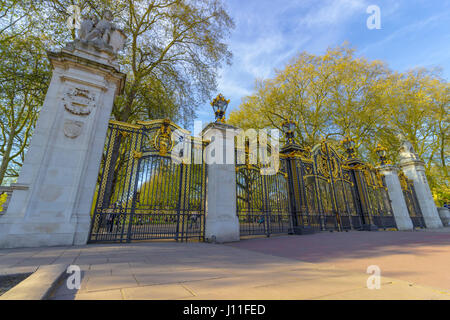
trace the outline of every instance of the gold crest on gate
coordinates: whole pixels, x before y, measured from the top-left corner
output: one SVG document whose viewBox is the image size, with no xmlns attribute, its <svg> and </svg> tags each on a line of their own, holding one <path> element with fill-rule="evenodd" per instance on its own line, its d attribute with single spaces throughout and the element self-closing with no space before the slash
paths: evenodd
<svg viewBox="0 0 450 320">
<path fill-rule="evenodd" d="M 165 156 L 168 153 L 173 149 L 172 132 L 171 128 L 170 127 L 170 120 L 166 119 L 165 119 L 162 124 L 161 128 L 156 132 L 153 143 L 154 148 L 158 151 L 161 156 Z"/>
</svg>

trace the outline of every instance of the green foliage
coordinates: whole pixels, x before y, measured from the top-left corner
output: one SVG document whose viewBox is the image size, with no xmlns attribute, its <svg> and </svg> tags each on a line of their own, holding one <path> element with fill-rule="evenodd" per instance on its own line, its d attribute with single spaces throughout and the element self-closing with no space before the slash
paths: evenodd
<svg viewBox="0 0 450 320">
<path fill-rule="evenodd" d="M 230 115 L 229 123 L 245 129 L 271 127 L 280 129 L 284 120 L 291 119 L 297 122 L 296 140 L 300 145 L 310 147 L 318 143 L 324 137 L 337 147 L 343 138 L 348 135 L 355 140 L 358 156 L 367 161 L 378 163 L 375 147 L 379 142 L 389 149 L 388 158 L 394 162 L 398 161 L 398 152 L 400 145 L 400 135 L 410 141 L 418 154 L 426 162 L 426 172 L 437 202 L 448 201 L 449 180 L 447 166 L 449 155 L 449 118 L 450 86 L 439 74 L 436 70 L 418 69 L 403 73 L 391 72 L 385 63 L 378 61 L 371 61 L 355 56 L 354 51 L 346 44 L 340 47 L 328 49 L 324 55 L 314 55 L 304 52 L 292 60 L 284 69 L 276 71 L 274 78 L 257 81 L 255 93 L 245 98 L 239 108 Z"/>
<path fill-rule="evenodd" d="M 66 25 L 66 21 L 69 17 L 68 6 L 75 4 L 79 6 L 83 16 L 100 15 L 106 9 L 111 10 L 116 24 L 125 31 L 128 37 L 125 50 L 120 56 L 120 65 L 127 74 L 127 81 L 124 94 L 115 101 L 113 116 L 116 120 L 130 122 L 165 117 L 169 117 L 174 121 L 187 122 L 195 117 L 195 107 L 211 98 L 212 93 L 216 88 L 217 71 L 223 62 L 229 63 L 232 55 L 224 41 L 234 24 L 224 8 L 222 0 L 122 0 L 118 1 L 102 0 L 33 0 L 28 19 L 32 20 L 36 31 L 46 35 L 46 46 L 58 48 L 75 37 L 75 30 L 70 31 Z"/>
<path fill-rule="evenodd" d="M 0 0 L 0 53 L 2 57 L 0 64 L 0 93 L 2 134 L 0 142 L 2 161 L 0 169 L 0 183 L 7 177 L 17 177 L 39 109 L 43 102 L 45 90 L 48 86 L 50 67 L 45 56 L 45 50 L 58 50 L 76 37 L 76 31 L 68 28 L 66 22 L 69 17 L 68 8 L 72 5 L 79 5 L 83 17 L 95 15 L 101 16 L 105 9 L 112 10 L 115 25 L 124 30 L 128 37 L 125 50 L 119 56 L 120 69 L 128 75 L 124 93 L 116 99 L 111 117 L 118 121 L 132 122 L 167 117 L 184 125 L 195 117 L 195 110 L 198 105 L 210 99 L 216 88 L 217 69 L 224 63 L 230 63 L 231 54 L 225 41 L 234 25 L 224 8 L 223 0 L 19 0 Z"/>
<path fill-rule="evenodd" d="M 1 130 L 0 141 L 0 153 L 1 157 L 0 174 L 0 183 L 6 178 L 13 178 L 17 176 L 37 118 L 39 110 L 43 102 L 50 78 L 49 67 L 40 39 L 30 36 L 25 37 L 17 35 L 5 42 L 1 42 L 0 51 L 1 58 L 0 63 L 0 126 Z"/>
<path fill-rule="evenodd" d="M 3 206 L 5 203 L 7 199 L 7 195 L 8 194 L 4 193 L 0 195 L 0 212 L 3 212 L 4 209 Z"/>
</svg>

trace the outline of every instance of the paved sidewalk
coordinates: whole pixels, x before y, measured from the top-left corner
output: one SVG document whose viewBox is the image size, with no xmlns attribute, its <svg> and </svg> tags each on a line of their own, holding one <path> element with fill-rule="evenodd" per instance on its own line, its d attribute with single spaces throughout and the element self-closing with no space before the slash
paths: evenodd
<svg viewBox="0 0 450 320">
<path fill-rule="evenodd" d="M 361 273 L 366 271 L 368 266 L 375 265 L 379 266 L 384 277 L 394 278 L 426 286 L 439 287 L 450 291 L 450 228 L 443 228 L 434 230 L 415 232 L 365 232 L 323 233 L 305 236 L 301 240 L 295 237 L 285 236 L 255 239 L 232 244 L 234 247 L 277 256 L 328 266 L 352 272 Z"/>
<path fill-rule="evenodd" d="M 353 239 L 360 245 L 362 239 L 368 239 L 369 243 L 378 242 L 377 246 L 369 250 L 380 252 L 380 258 L 389 253 L 389 247 L 393 245 L 403 249 L 406 233 L 384 232 L 372 233 L 349 233 L 318 234 L 310 236 L 286 236 L 267 239 L 253 239 L 227 245 L 218 245 L 202 243 L 187 243 L 160 242 L 107 245 L 92 245 L 80 247 L 60 247 L 40 249 L 14 249 L 0 250 L 0 273 L 29 272 L 41 265 L 65 263 L 79 265 L 82 270 L 81 290 L 68 290 L 64 281 L 52 295 L 52 299 L 327 299 L 450 299 L 450 288 L 416 283 L 415 278 L 403 279 L 397 275 L 383 276 L 381 290 L 369 290 L 366 286 L 368 275 L 357 255 L 365 254 L 361 247 L 349 258 L 359 262 L 359 267 L 350 268 L 335 264 L 336 257 L 349 257 L 345 251 L 334 252 L 330 249 Z M 448 276 L 450 237 L 427 240 L 431 235 L 440 236 L 445 234 L 411 233 L 407 237 L 413 237 L 414 247 L 430 258 L 427 272 L 433 272 L 438 276 Z M 311 259 L 311 251 L 304 262 L 300 260 L 298 248 L 306 248 L 311 242 L 318 241 L 314 251 L 318 259 Z M 416 268 L 414 264 L 408 266 L 409 273 Z M 291 257 L 283 256 L 289 251 L 295 252 Z M 287 248 L 279 246 L 289 244 Z"/>
</svg>

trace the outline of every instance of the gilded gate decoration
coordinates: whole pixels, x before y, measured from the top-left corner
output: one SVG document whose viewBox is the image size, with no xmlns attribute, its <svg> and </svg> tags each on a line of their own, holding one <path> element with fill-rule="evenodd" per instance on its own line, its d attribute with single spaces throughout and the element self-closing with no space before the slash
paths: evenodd
<svg viewBox="0 0 450 320">
<path fill-rule="evenodd" d="M 315 176 L 320 204 L 319 208 L 322 219 L 322 229 L 329 230 L 347 230 L 352 228 L 352 221 L 351 216 L 353 212 L 350 211 L 349 203 L 354 203 L 353 195 L 346 192 L 347 184 L 353 189 L 354 185 L 349 176 L 345 176 L 342 170 L 343 160 L 337 152 L 323 140 L 319 145 L 314 148 L 311 153 L 311 157 L 314 162 L 316 170 Z"/>
<path fill-rule="evenodd" d="M 356 185 L 353 180 L 351 172 L 344 164 L 344 159 L 325 141 L 321 141 L 323 142 L 316 146 L 306 155 L 304 151 L 297 154 L 289 154 L 283 158 L 287 161 L 293 174 L 293 182 L 294 194 L 300 194 L 292 203 L 294 210 L 294 221 L 300 222 L 298 226 L 306 226 L 318 230 L 340 230 L 357 229 L 361 227 L 361 223 L 356 204 Z"/>
<path fill-rule="evenodd" d="M 393 214 L 384 178 L 375 167 L 369 164 L 360 162 L 352 167 L 358 186 L 358 194 L 360 201 L 361 216 L 364 224 L 367 225 L 378 226 L 376 227 L 386 229 L 397 228 Z"/>
<path fill-rule="evenodd" d="M 396 227 L 384 179 L 375 168 L 356 159 L 345 159 L 333 148 L 325 140 L 310 150 L 301 148 L 293 143 L 287 145 L 281 150 L 280 159 L 280 171 L 274 176 L 265 176 L 260 173 L 261 165 L 236 164 L 237 198 L 237 213 L 239 218 L 242 235 L 264 234 L 268 236 L 274 233 L 303 233 L 309 230 L 327 230 L 331 231 L 388 229 Z M 268 181 L 276 181 L 276 190 L 269 192 Z M 271 197 L 278 198 L 277 206 L 269 205 Z M 246 156 L 247 162 L 250 157 Z"/>
<path fill-rule="evenodd" d="M 190 137 L 190 133 L 167 120 L 156 120 L 148 122 L 139 122 L 133 125 L 114 121 L 110 122 L 93 209 L 90 242 L 127 242 L 135 240 L 174 239 L 179 241 L 204 240 L 207 165 L 203 162 L 203 153 L 206 142 Z M 236 194 L 237 214 L 240 224 L 240 232 L 242 236 L 284 233 L 306 233 L 311 230 L 334 231 L 387 229 L 396 227 L 384 178 L 376 168 L 355 158 L 351 152 L 345 159 L 325 140 L 312 148 L 301 148 L 291 141 L 281 149 L 278 171 L 267 175 L 266 165 L 259 162 L 249 150 L 249 145 L 236 147 Z M 425 226 L 415 197 L 414 186 L 403 174 L 400 179 L 412 220 L 415 227 Z M 270 157 L 271 149 L 270 144 L 266 152 Z"/>
<path fill-rule="evenodd" d="M 286 169 L 283 163 L 281 163 L 279 170 L 275 175 L 267 175 L 263 174 L 264 166 L 256 159 L 253 161 L 251 152 L 250 154 L 247 145 L 243 149 L 236 148 L 236 159 L 245 158 L 245 163 L 236 163 L 236 180 L 237 212 L 240 224 L 240 232 L 241 236 L 256 235 L 268 235 L 276 233 L 287 233 L 292 229 L 290 216 L 289 212 L 287 176 Z"/>
<path fill-rule="evenodd" d="M 157 120 L 148 122 L 139 122 L 134 125 L 114 121 L 110 122 L 108 133 L 93 213 L 93 222 L 91 227 L 90 242 L 108 241 L 113 242 L 128 242 L 134 240 L 171 239 L 182 241 L 193 239 L 204 240 L 204 231 L 206 182 L 206 165 L 202 163 L 204 145 L 202 141 L 189 136 L 189 132 L 166 120 Z"/>
<path fill-rule="evenodd" d="M 153 142 L 153 148 L 159 152 L 159 155 L 164 156 L 173 149 L 173 142 L 171 138 L 172 131 L 171 130 L 170 125 L 170 121 L 166 120 L 164 120 L 160 128 L 161 129 L 158 129 L 154 135 Z"/>
</svg>

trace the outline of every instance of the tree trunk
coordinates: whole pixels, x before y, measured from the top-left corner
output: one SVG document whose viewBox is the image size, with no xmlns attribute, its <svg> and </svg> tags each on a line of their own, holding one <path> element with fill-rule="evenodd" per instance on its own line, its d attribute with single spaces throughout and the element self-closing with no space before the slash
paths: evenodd
<svg viewBox="0 0 450 320">
<path fill-rule="evenodd" d="M 8 167 L 9 163 L 11 160 L 10 156 L 13 144 L 14 135 L 12 134 L 10 134 L 5 152 L 4 152 L 0 168 L 0 185 L 2 184 Z"/>
<path fill-rule="evenodd" d="M 441 139 L 440 155 L 442 167 L 444 171 L 444 173 L 446 177 L 448 176 L 448 172 L 446 164 L 446 160 L 445 147 L 446 147 L 445 143 L 445 139 L 443 136 Z"/>
</svg>

